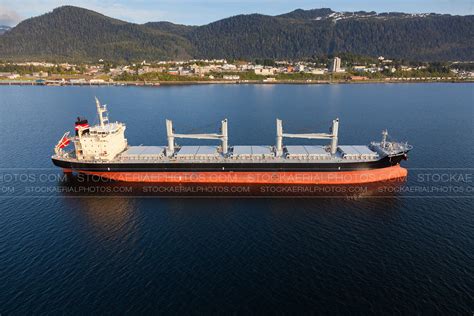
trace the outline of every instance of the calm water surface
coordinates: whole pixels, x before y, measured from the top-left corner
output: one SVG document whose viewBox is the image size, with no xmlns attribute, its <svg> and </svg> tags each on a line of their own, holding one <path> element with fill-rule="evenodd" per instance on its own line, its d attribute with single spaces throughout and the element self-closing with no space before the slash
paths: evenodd
<svg viewBox="0 0 474 316">
<path fill-rule="evenodd" d="M 177 313 L 246 312 L 280 312 L 303 311 L 321 313 L 473 314 L 474 310 L 474 204 L 472 199 L 474 122 L 474 86 L 467 84 L 368 84 L 364 85 L 256 85 L 164 87 L 155 88 L 117 87 L 0 87 L 0 314 L 75 313 L 173 312 Z M 76 116 L 83 115 L 94 121 L 94 95 L 110 106 L 110 119 L 126 121 L 129 144 L 161 145 L 166 143 L 165 118 L 173 119 L 178 132 L 217 131 L 219 120 L 228 117 L 231 144 L 273 144 L 275 137 L 275 118 L 284 119 L 284 128 L 291 132 L 326 131 L 333 117 L 341 118 L 340 143 L 363 144 L 379 138 L 381 129 L 388 128 L 395 139 L 409 141 L 415 148 L 405 164 L 410 171 L 407 181 L 397 193 L 356 195 L 349 198 L 221 198 L 139 197 L 118 193 L 71 194 L 61 189 L 69 186 L 50 162 L 53 147 L 65 130 L 71 130 Z M 180 144 L 192 144 L 193 140 L 181 140 Z"/>
</svg>

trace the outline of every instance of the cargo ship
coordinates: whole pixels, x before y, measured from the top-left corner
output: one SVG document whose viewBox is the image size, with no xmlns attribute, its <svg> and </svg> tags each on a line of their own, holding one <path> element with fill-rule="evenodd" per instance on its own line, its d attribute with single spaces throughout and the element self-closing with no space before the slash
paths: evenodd
<svg viewBox="0 0 474 316">
<path fill-rule="evenodd" d="M 403 178 L 407 177 L 407 170 L 399 165 L 413 147 L 407 143 L 397 142 L 388 139 L 388 132 L 384 129 L 381 141 L 374 141 L 367 145 L 338 145 L 339 119 L 333 120 L 329 132 L 297 134 L 284 132 L 282 120 L 276 119 L 276 145 L 228 145 L 228 119 L 221 120 L 221 130 L 216 133 L 190 134 L 176 133 L 171 120 L 166 120 L 167 146 L 130 146 L 125 136 L 126 125 L 121 122 L 109 122 L 107 105 L 102 105 L 96 97 L 98 124 L 90 126 L 88 120 L 79 117 L 75 123 L 75 135 L 66 132 L 55 147 L 55 153 L 52 157 L 53 164 L 68 173 L 72 172 L 93 175 L 112 180 L 130 182 L 177 183 L 254 184 L 328 184 L 332 185 L 369 183 Z M 284 138 L 320 139 L 329 140 L 329 145 L 284 145 Z M 184 138 L 214 140 L 219 142 L 219 146 L 180 146 L 175 140 Z M 72 142 L 73 148 L 68 148 Z"/>
</svg>

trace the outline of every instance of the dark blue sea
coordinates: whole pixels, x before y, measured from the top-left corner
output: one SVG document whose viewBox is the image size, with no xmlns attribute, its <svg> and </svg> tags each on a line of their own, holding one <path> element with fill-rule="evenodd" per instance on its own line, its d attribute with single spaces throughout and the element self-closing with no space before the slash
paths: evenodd
<svg viewBox="0 0 474 316">
<path fill-rule="evenodd" d="M 1 86 L 0 94 L 0 315 L 50 314 L 132 314 L 139 313 L 207 314 L 222 313 L 245 314 L 419 314 L 472 315 L 474 311 L 474 207 L 473 202 L 474 88 L 472 84 L 432 84 L 297 85 L 219 85 L 150 87 L 35 87 Z M 131 145 L 162 145 L 166 143 L 165 118 L 173 119 L 177 133 L 217 131 L 221 119 L 229 118 L 229 144 L 262 145 L 275 143 L 275 118 L 282 118 L 287 132 L 326 132 L 333 118 L 340 117 L 340 144 L 366 144 L 381 137 L 381 130 L 387 128 L 393 139 L 409 142 L 415 147 L 403 164 L 409 171 L 408 179 L 395 185 L 384 184 L 363 188 L 343 188 L 338 192 L 314 192 L 311 188 L 303 194 L 288 194 L 272 187 L 272 194 L 234 194 L 231 187 L 171 194 L 123 184 L 95 182 L 80 183 L 74 176 L 65 176 L 50 163 L 53 147 L 66 130 L 73 130 L 74 121 L 79 114 L 96 123 L 94 95 L 109 106 L 111 120 L 125 121 L 127 125 L 126 135 Z M 312 141 L 285 140 L 287 144 L 308 144 Z M 198 141 L 180 140 L 180 144 L 192 144 Z"/>
</svg>

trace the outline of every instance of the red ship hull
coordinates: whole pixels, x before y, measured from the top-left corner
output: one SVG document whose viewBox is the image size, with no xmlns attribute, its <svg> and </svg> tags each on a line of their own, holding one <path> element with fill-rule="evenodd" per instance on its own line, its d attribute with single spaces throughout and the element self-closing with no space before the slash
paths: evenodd
<svg viewBox="0 0 474 316">
<path fill-rule="evenodd" d="M 403 168 L 399 165 L 389 167 L 365 170 L 326 172 L 284 172 L 277 171 L 273 172 L 269 171 L 265 172 L 246 172 L 242 171 L 230 172 L 202 172 L 198 171 L 188 172 L 150 172 L 128 171 L 111 172 L 101 171 L 89 171 L 74 170 L 78 172 L 118 181 L 127 182 L 164 183 L 191 183 L 195 184 L 199 183 L 203 184 L 207 183 L 218 184 L 323 184 L 333 185 L 344 184 L 357 184 L 370 183 L 403 178 L 407 176 L 407 169 Z M 64 172 L 71 172 L 71 170 L 65 169 Z"/>
</svg>

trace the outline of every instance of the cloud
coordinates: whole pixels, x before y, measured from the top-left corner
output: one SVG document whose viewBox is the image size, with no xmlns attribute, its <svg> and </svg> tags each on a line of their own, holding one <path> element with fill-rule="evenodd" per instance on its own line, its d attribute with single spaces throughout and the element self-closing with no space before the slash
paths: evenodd
<svg viewBox="0 0 474 316">
<path fill-rule="evenodd" d="M 15 25 L 22 19 L 18 13 L 12 10 L 0 5 L 0 25 L 14 26 Z"/>
</svg>

